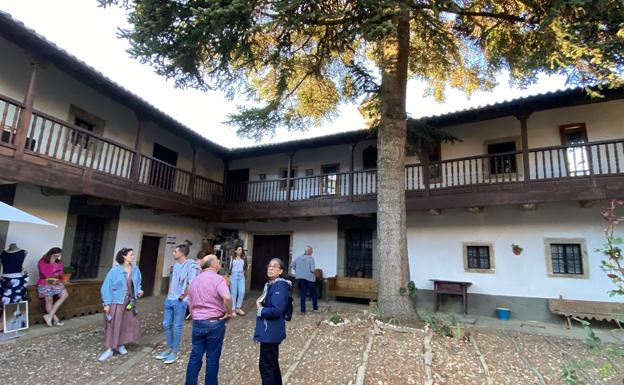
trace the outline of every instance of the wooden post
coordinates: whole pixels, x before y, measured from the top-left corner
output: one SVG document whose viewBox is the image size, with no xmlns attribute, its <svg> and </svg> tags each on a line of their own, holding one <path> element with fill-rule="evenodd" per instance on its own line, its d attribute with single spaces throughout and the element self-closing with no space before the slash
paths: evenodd
<svg viewBox="0 0 624 385">
<path fill-rule="evenodd" d="M 24 108 L 20 113 L 15 140 L 16 150 L 14 156 L 17 159 L 21 159 L 23 155 L 30 123 L 32 119 L 34 99 L 35 99 L 35 91 L 39 68 L 39 64 L 35 61 L 33 61 L 31 75 L 24 100 Z"/>
<path fill-rule="evenodd" d="M 228 192 L 227 185 L 227 176 L 229 169 L 230 159 L 225 159 L 223 160 L 224 164 L 223 179 L 222 186 L 223 184 L 222 201 L 222 205 L 223 205 L 228 202 L 226 196 Z"/>
<path fill-rule="evenodd" d="M 357 142 L 350 145 L 350 163 L 349 172 L 350 170 L 349 179 L 349 196 L 350 196 L 352 201 L 353 201 L 354 181 L 354 173 L 353 175 L 354 167 L 354 150 L 357 144 Z"/>
<path fill-rule="evenodd" d="M 520 121 L 521 129 L 521 141 L 522 151 L 523 167 L 523 171 L 524 185 L 528 186 L 530 182 L 530 167 L 528 151 L 528 136 L 527 121 L 531 113 L 526 111 L 517 114 L 516 117 Z"/>
<path fill-rule="evenodd" d="M 192 153 L 193 151 L 192 160 L 192 173 L 188 188 L 188 195 L 191 197 L 191 201 L 195 200 L 194 199 L 194 190 L 196 178 L 196 172 L 197 162 L 198 152 L 196 147 L 193 143 L 192 146 Z"/>
<path fill-rule="evenodd" d="M 286 195 L 286 201 L 289 202 L 291 198 L 291 183 L 292 177 L 291 179 L 292 169 L 292 165 L 293 159 L 295 152 L 293 151 L 288 154 L 289 156 L 287 172 L 287 176 Z"/>
<path fill-rule="evenodd" d="M 430 197 L 430 174 L 429 155 L 425 154 L 421 162 L 422 166 L 422 173 L 425 195 L 425 197 Z"/>
<path fill-rule="evenodd" d="M 130 177 L 133 181 L 139 181 L 140 173 L 140 168 L 141 148 L 143 137 L 143 129 L 144 123 L 143 119 L 139 116 L 137 118 L 139 123 L 137 129 L 137 134 L 135 140 L 133 161 L 132 161 Z"/>
</svg>

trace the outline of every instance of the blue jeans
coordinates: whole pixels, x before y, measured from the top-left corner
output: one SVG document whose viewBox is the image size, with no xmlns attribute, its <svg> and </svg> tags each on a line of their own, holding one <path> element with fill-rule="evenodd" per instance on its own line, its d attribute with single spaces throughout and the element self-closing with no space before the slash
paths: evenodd
<svg viewBox="0 0 624 385">
<path fill-rule="evenodd" d="M 245 292 L 245 277 L 239 274 L 230 276 L 230 289 L 232 297 L 234 308 L 237 309 L 241 308 L 243 303 Z"/>
<path fill-rule="evenodd" d="M 206 362 L 205 385 L 218 385 L 218 376 L 219 364 L 226 327 L 224 321 L 193 320 L 192 339 L 192 347 L 187 368 L 185 385 L 197 385 L 198 381 L 198 377 L 202 364 L 203 355 L 206 354 Z"/>
<path fill-rule="evenodd" d="M 165 299 L 164 308 L 163 326 L 165 333 L 167 343 L 167 347 L 177 354 L 179 350 L 179 347 L 183 331 L 183 325 L 188 305 L 187 302 L 176 300 Z"/>
<path fill-rule="evenodd" d="M 298 279 L 299 286 L 300 292 L 300 300 L 301 312 L 304 313 L 306 312 L 306 302 L 308 288 L 311 292 L 313 308 L 314 310 L 318 310 L 317 297 L 316 282 L 310 281 L 303 279 Z"/>
</svg>

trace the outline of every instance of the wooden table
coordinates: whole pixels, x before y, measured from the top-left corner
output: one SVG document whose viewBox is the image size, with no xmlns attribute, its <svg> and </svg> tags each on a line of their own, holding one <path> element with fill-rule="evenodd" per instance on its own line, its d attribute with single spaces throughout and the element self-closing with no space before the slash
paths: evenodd
<svg viewBox="0 0 624 385">
<path fill-rule="evenodd" d="M 439 295 L 442 294 L 457 295 L 462 296 L 463 304 L 464 314 L 467 314 L 468 296 L 467 289 L 473 283 L 469 282 L 455 281 L 451 281 L 435 279 L 430 279 L 434 284 L 434 312 L 437 312 L 439 309 Z"/>
</svg>

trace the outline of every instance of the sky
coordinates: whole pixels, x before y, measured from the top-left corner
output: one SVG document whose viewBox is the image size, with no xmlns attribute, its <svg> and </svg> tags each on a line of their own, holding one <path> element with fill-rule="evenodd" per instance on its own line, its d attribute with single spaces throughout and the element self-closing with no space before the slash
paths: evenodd
<svg viewBox="0 0 624 385">
<path fill-rule="evenodd" d="M 266 138 L 260 142 L 237 137 L 235 128 L 224 123 L 229 113 L 235 112 L 237 104 L 241 104 L 244 100 L 228 101 L 222 92 L 216 91 L 204 92 L 192 89 L 179 89 L 170 81 L 156 74 L 148 64 L 142 64 L 127 53 L 130 43 L 117 37 L 118 28 L 128 28 L 124 11 L 117 7 L 99 8 L 96 0 L 0 0 L 0 10 L 8 13 L 55 44 L 101 72 L 109 78 L 214 142 L 231 148 L 306 138 L 364 128 L 364 122 L 355 105 L 341 105 L 339 117 L 318 127 L 312 127 L 306 132 L 290 132 L 287 128 L 279 129 L 274 138 Z M 476 92 L 469 98 L 462 92 L 450 90 L 444 103 L 438 103 L 431 98 L 423 97 L 423 84 L 413 80 L 408 83 L 407 108 L 408 115 L 414 118 L 429 116 L 480 106 L 558 89 L 565 87 L 565 79 L 561 77 L 541 77 L 537 83 L 523 90 L 510 87 L 506 76 L 500 75 L 498 86 L 491 92 Z"/>
</svg>

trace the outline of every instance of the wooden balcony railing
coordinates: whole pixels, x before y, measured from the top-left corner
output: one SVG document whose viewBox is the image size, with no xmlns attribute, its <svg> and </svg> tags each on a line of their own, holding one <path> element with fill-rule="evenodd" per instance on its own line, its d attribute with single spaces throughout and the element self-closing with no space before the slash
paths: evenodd
<svg viewBox="0 0 624 385">
<path fill-rule="evenodd" d="M 26 141 L 26 150 L 34 153 L 65 162 L 124 178 L 129 178 L 134 154 L 134 150 L 81 128 L 67 123 L 40 112 L 33 112 L 33 116 Z"/>
<path fill-rule="evenodd" d="M 534 183 L 546 180 L 556 180 L 624 175 L 624 139 L 576 145 L 547 147 L 529 150 L 527 156 L 529 167 L 529 178 L 525 182 L 523 153 L 519 151 L 489 155 L 484 155 L 432 162 L 427 165 L 418 164 L 405 166 L 405 191 L 439 190 L 471 186 L 522 183 Z M 376 169 L 294 178 L 290 179 L 290 196 L 288 192 L 288 178 L 258 181 L 252 181 L 228 184 L 225 202 L 229 204 L 247 202 L 274 202 L 297 201 L 326 198 L 373 195 L 377 193 L 377 180 Z"/>
<path fill-rule="evenodd" d="M 22 103 L 0 95 L 0 125 L 1 133 L 0 142 L 10 145 L 14 145 L 16 131 L 20 113 L 23 107 Z"/>
<path fill-rule="evenodd" d="M 159 189 L 179 194 L 194 199 L 218 204 L 222 203 L 223 187 L 220 183 L 173 166 L 152 157 L 141 155 L 138 164 L 138 171 L 134 177 L 132 171 L 136 150 L 38 111 L 33 111 L 32 118 L 28 125 L 24 152 L 100 172 L 111 176 L 130 180 Z M 0 140 L 1 145 L 15 148 L 19 117 L 23 107 L 22 103 L 0 95 L 0 126 L 2 133 Z"/>
</svg>

